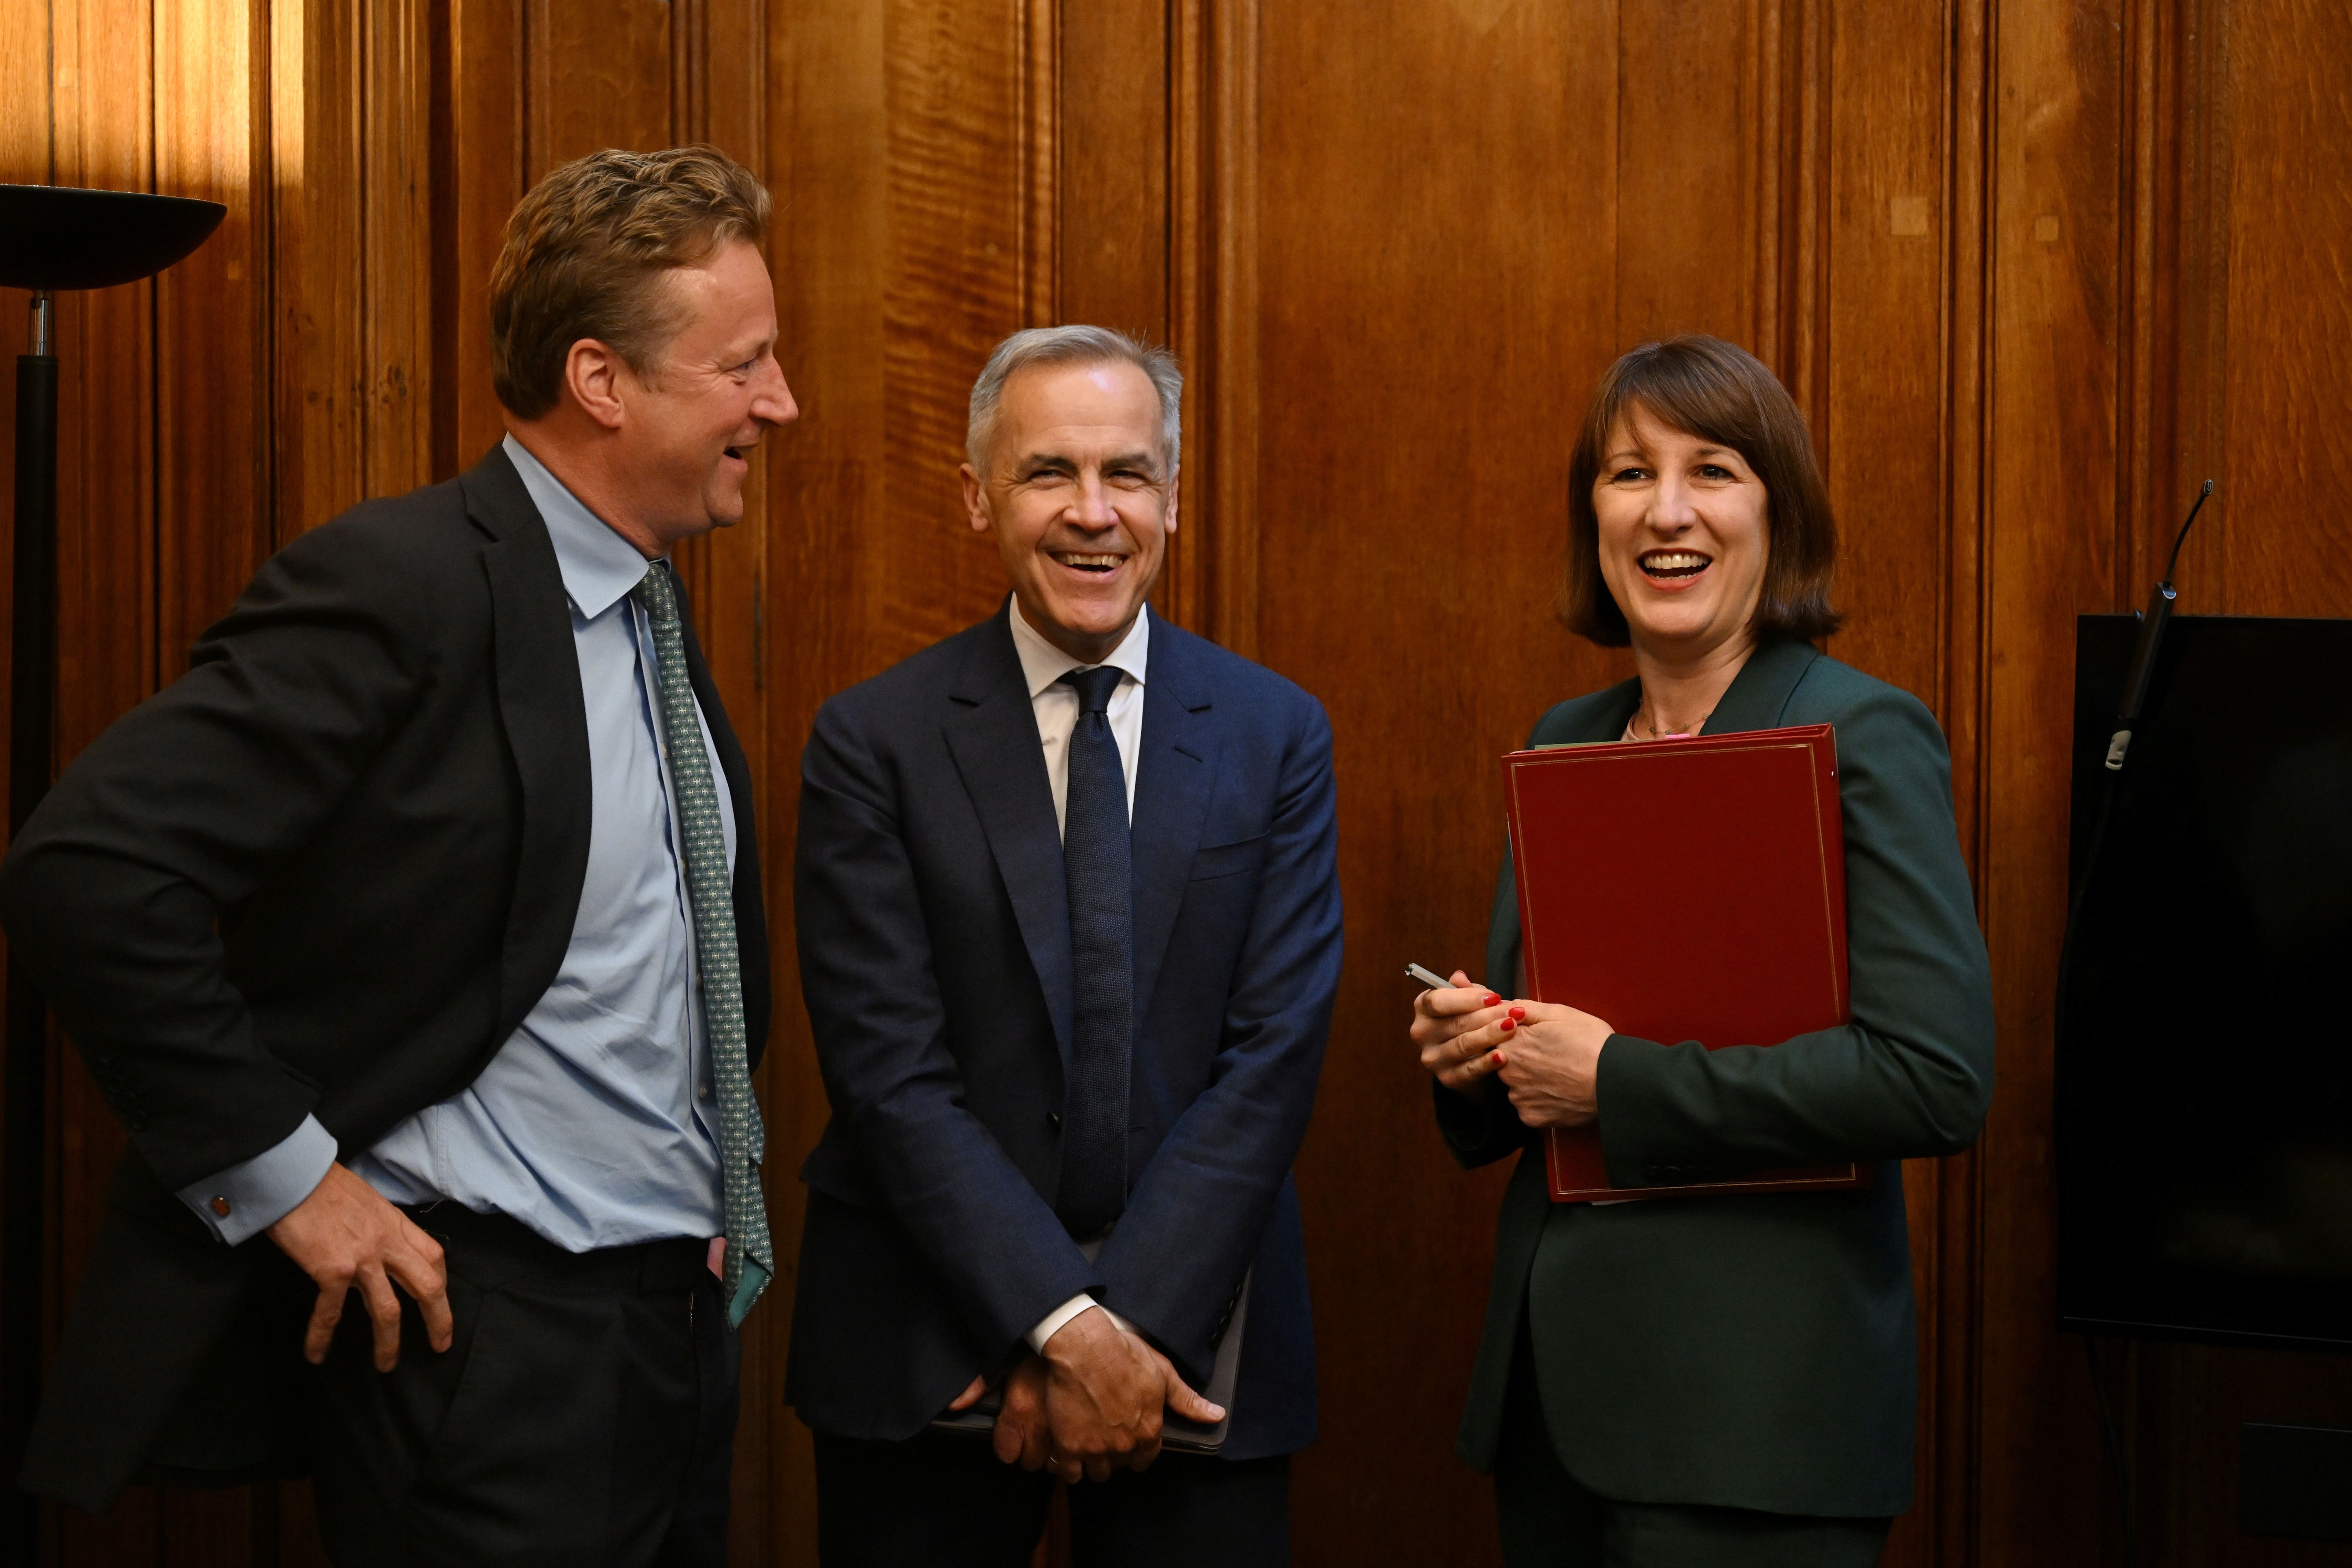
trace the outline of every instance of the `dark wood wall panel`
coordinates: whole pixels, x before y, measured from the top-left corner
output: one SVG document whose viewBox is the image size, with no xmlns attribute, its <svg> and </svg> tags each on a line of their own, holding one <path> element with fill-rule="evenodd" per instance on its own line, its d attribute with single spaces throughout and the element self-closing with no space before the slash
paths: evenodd
<svg viewBox="0 0 2352 1568">
<path fill-rule="evenodd" d="M 525 37 L 520 59 L 528 79 L 529 172 L 534 180 L 557 163 L 607 147 L 648 151 L 673 143 L 672 60 L 673 7 L 662 0 L 604 0 L 593 10 L 559 0 L 525 0 Z"/>
<path fill-rule="evenodd" d="M 2352 342 L 2352 102 L 2347 98 L 2346 73 L 2352 65 L 2352 30 L 2340 8 L 2306 0 L 2299 4 L 2234 8 L 2225 113 L 2230 137 L 2224 528 L 2227 610 L 2236 614 L 2342 615 L 2352 603 L 2352 551 L 2320 545 L 2315 535 L 2314 482 L 2346 446 L 2344 420 L 2352 405 L 2352 363 L 2342 350 Z"/>
<path fill-rule="evenodd" d="M 1761 229 L 1776 216 L 1759 209 L 1765 191 L 1757 177 L 1761 124 L 1759 22 L 1781 7 L 1737 0 L 1664 5 L 1625 0 L 1613 6 L 1618 83 L 1614 264 L 1619 290 L 1615 337 L 1620 346 L 1681 332 L 1709 332 L 1754 348 L 1758 321 Z M 1600 148 L 1570 142 L 1552 150 L 1589 193 L 1598 182 Z M 1603 16 L 1594 15 L 1575 46 L 1607 55 Z M 1523 114 L 1526 101 L 1507 97 L 1503 111 Z"/>
<path fill-rule="evenodd" d="M 269 128 L 272 145 L 272 331 L 277 348 L 271 440 L 276 497 L 275 533 L 281 541 L 327 520 L 364 489 L 367 398 L 360 368 L 365 324 L 365 268 L 352 237 L 362 226 L 364 164 L 362 131 L 362 26 L 349 6 L 288 7 L 271 16 Z"/>
<path fill-rule="evenodd" d="M 882 370 L 887 417 L 882 434 L 885 530 L 877 553 L 864 557 L 865 611 L 878 639 L 874 668 L 880 668 L 982 617 L 1005 592 L 993 545 L 963 527 L 960 482 L 970 384 L 996 341 L 1026 322 L 1021 263 L 1028 226 L 1022 204 L 1026 57 L 1021 0 L 888 0 L 885 83 L 889 113 L 887 156 L 887 227 L 882 247 Z"/>
<path fill-rule="evenodd" d="M 1056 320 L 1106 325 L 1166 342 L 1171 330 L 1171 164 L 1173 147 L 1170 94 L 1171 9 L 1165 0 L 1060 0 L 1056 79 L 1058 105 L 1055 141 L 1059 165 L 1054 205 L 1055 288 L 1050 310 Z"/>
<path fill-rule="evenodd" d="M 242 0 L 177 0 L 154 7 L 155 176 L 160 188 L 226 202 L 230 215 L 199 252 L 156 279 L 157 635 L 166 663 L 159 677 L 174 674 L 195 635 L 225 610 L 272 546 L 268 470 L 268 159 L 265 17 Z"/>
<path fill-rule="evenodd" d="M 361 211 L 357 235 L 362 282 L 362 493 L 372 496 L 400 494 L 439 476 L 433 469 L 434 275 L 431 225 L 432 47 L 430 0 L 360 0 L 345 13 L 361 46 L 355 92 L 338 93 L 327 102 L 359 101 Z"/>
<path fill-rule="evenodd" d="M 1464 1176 L 1433 1131 L 1426 1083 L 1405 1040 L 1408 959 L 1478 973 L 1502 829 L 1498 753 L 1517 744 L 1547 704 L 1615 678 L 1614 661 L 1570 639 L 1551 617 L 1568 453 L 1591 383 L 1619 346 L 1618 75 L 1614 6 L 1377 4 L 1270 5 L 1263 14 L 1260 134 L 1257 657 L 1323 698 L 1335 727 L 1349 959 L 1314 1122 L 1298 1168 L 1317 1311 L 1323 1437 L 1297 1468 L 1302 1563 L 1493 1562 L 1488 1489 L 1451 1457 L 1485 1293 L 1502 1170 Z"/>
<path fill-rule="evenodd" d="M 1928 6 L 1837 7 L 1830 18 L 1829 70 L 1837 111 L 1828 126 L 1826 182 L 1830 217 L 1825 237 L 1828 355 L 1823 370 L 1818 441 L 1841 531 L 1836 601 L 1847 622 L 1831 651 L 1944 709 L 1943 610 L 1949 590 L 1941 415 L 1949 374 L 1945 341 L 1945 104 L 1948 19 Z"/>
<path fill-rule="evenodd" d="M 2002 16 L 1995 35 L 1996 96 L 1988 241 L 1993 277 L 1986 566 L 1989 580 L 1986 855 L 1978 870 L 1995 977 L 2000 1053 L 1994 1112 L 1980 1148 L 1984 1184 L 1982 1377 L 1986 1387 L 1978 1451 L 1984 1547 L 2005 1560 L 2051 1563 L 2095 1561 L 2099 1549 L 2098 1434 L 2079 1345 L 2053 1334 L 2050 1006 L 2064 912 L 2074 616 L 2111 606 L 2116 504 L 2116 365 L 2122 11 L 2111 5 Z"/>
<path fill-rule="evenodd" d="M 523 89 L 524 0 L 448 0 L 446 117 L 436 135 L 432 173 L 436 245 L 436 351 L 444 369 L 436 388 L 436 472 L 446 474 L 469 466 L 499 439 L 503 428 L 492 387 L 488 327 L 488 285 L 509 215 L 528 186 L 526 93 Z"/>
</svg>

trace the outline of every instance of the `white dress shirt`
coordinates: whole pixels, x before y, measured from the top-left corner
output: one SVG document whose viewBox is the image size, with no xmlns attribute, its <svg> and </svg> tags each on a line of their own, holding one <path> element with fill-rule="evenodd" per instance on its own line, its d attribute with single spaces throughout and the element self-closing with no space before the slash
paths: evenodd
<svg viewBox="0 0 2352 1568">
<path fill-rule="evenodd" d="M 1008 619 L 1029 691 L 1047 771 L 1059 830 L 1066 827 L 1069 748 L 1080 710 L 1076 689 L 1058 682 L 1071 671 L 1095 668 L 1063 652 L 1030 626 L 1015 598 Z M 1146 606 L 1118 647 L 1100 663 L 1123 672 L 1106 710 L 1124 774 L 1129 816 L 1133 815 L 1147 676 L 1150 614 Z M 1042 1353 L 1046 1342 L 1064 1325 L 1098 1302 L 1081 1293 L 1047 1314 L 1026 1336 L 1033 1350 Z M 1131 1325 L 1105 1307 L 1113 1322 L 1131 1332 Z"/>
</svg>

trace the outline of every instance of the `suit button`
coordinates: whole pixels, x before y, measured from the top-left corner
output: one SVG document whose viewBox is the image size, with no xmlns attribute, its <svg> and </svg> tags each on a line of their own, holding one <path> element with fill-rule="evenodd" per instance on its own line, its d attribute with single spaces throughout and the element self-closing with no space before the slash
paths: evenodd
<svg viewBox="0 0 2352 1568">
<path fill-rule="evenodd" d="M 1062 1119 L 1057 1111 L 1048 1110 L 1047 1117 L 1049 1127 L 1054 1133 L 1058 1134 L 1062 1125 Z"/>
</svg>

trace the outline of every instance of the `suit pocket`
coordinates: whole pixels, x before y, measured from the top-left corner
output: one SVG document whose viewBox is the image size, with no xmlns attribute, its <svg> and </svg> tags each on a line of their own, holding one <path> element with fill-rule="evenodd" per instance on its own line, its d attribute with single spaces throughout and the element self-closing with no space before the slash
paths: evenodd
<svg viewBox="0 0 2352 1568">
<path fill-rule="evenodd" d="M 1189 879 L 1196 881 L 1234 876 L 1256 870 L 1263 865 L 1267 850 L 1267 836 L 1263 834 L 1251 839 L 1202 847 L 1196 850 Z"/>
</svg>

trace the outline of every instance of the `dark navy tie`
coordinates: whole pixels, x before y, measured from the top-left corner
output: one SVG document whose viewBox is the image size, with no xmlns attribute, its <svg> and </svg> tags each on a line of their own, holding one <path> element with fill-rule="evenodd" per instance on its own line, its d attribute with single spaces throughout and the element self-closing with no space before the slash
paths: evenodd
<svg viewBox="0 0 2352 1568">
<path fill-rule="evenodd" d="M 1126 777 L 1106 710 L 1122 674 L 1116 667 L 1071 671 L 1061 679 L 1078 695 L 1079 713 L 1069 746 L 1064 840 L 1074 972 L 1073 1042 L 1064 1122 L 1063 1157 L 1056 1210 L 1071 1235 L 1083 1240 L 1095 1237 L 1119 1215 L 1126 1197 L 1126 1142 L 1132 1018 L 1131 853 Z"/>
</svg>

